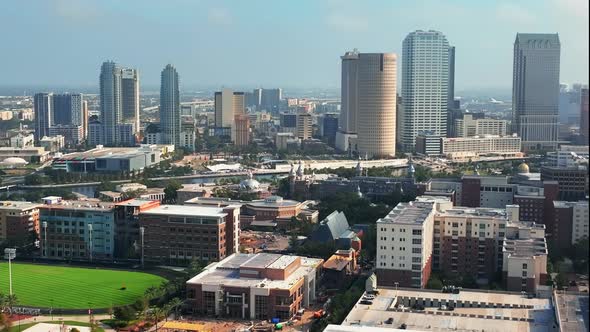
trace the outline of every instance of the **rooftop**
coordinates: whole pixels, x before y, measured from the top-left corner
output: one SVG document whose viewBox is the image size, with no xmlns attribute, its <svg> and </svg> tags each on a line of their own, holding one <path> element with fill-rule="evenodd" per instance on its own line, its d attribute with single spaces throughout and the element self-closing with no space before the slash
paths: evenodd
<svg viewBox="0 0 590 332">
<path fill-rule="evenodd" d="M 245 202 L 245 204 L 252 206 L 259 207 L 283 207 L 296 206 L 303 203 L 293 200 L 286 200 L 279 196 L 271 196 L 263 200 L 258 200 L 249 202 Z"/>
<path fill-rule="evenodd" d="M 290 256 L 277 254 L 259 253 L 257 254 L 233 254 L 219 262 L 213 263 L 206 267 L 203 272 L 189 280 L 187 284 L 197 284 L 217 286 L 222 285 L 229 287 L 248 288 L 252 287 L 272 289 L 287 289 L 291 287 L 305 276 L 312 272 L 322 263 L 323 259 L 316 259 L 297 256 Z M 301 265 L 283 280 L 273 280 L 269 279 L 240 277 L 240 268 L 275 269 L 283 269 L 299 257 Z"/>
<path fill-rule="evenodd" d="M 554 297 L 557 309 L 557 314 L 560 321 L 561 330 L 571 332 L 583 332 L 589 330 L 589 298 L 587 293 L 585 294 L 568 293 L 559 292 Z"/>
<path fill-rule="evenodd" d="M 496 331 L 500 332 L 513 331 L 554 331 L 553 327 L 554 323 L 553 308 L 549 299 L 537 298 L 529 299 L 518 293 L 498 293 L 469 291 L 463 290 L 458 294 L 444 293 L 432 290 L 380 289 L 380 292 L 371 305 L 356 304 L 341 325 L 347 326 L 362 327 L 357 331 L 395 331 L 402 323 L 407 325 L 407 330 L 424 331 Z M 413 298 L 419 301 L 426 300 L 425 311 L 409 310 L 408 305 L 404 308 L 395 305 L 406 303 Z M 437 306 L 441 303 L 458 303 L 454 311 L 440 311 Z M 393 318 L 394 324 L 388 325 L 382 323 L 389 318 Z M 377 327 L 387 328 L 381 330 Z M 465 304 L 464 308 L 459 303 Z M 430 300 L 434 302 L 431 306 Z"/>
<path fill-rule="evenodd" d="M 204 206 L 186 205 L 162 205 L 141 213 L 143 214 L 158 215 L 164 215 L 171 216 L 169 215 L 194 217 L 198 216 L 203 217 L 208 217 L 221 218 L 227 215 L 222 208 Z"/>
<path fill-rule="evenodd" d="M 400 203 L 385 217 L 377 220 L 377 223 L 385 223 L 408 224 L 422 224 L 427 220 L 428 216 L 434 213 L 434 202 L 422 202 L 414 201 L 407 203 Z"/>
<path fill-rule="evenodd" d="M 134 198 L 136 199 L 132 199 L 121 202 L 114 204 L 117 206 L 129 206 L 140 207 L 144 205 L 151 204 L 159 201 L 154 200 L 140 199 Z"/>
<path fill-rule="evenodd" d="M 17 209 L 23 211 L 39 207 L 41 205 L 40 204 L 28 202 L 16 201 L 0 201 L 0 210 L 12 210 Z"/>
<path fill-rule="evenodd" d="M 58 159 L 61 160 L 81 160 L 85 159 L 106 158 L 116 158 L 129 157 L 139 155 L 143 155 L 148 152 L 153 152 L 157 148 L 163 147 L 165 145 L 143 145 L 139 147 L 99 147 L 85 151 L 81 152 L 76 152 L 64 155 Z"/>
<path fill-rule="evenodd" d="M 51 209 L 59 209 L 82 210 L 87 210 L 100 211 L 98 210 L 110 211 L 113 209 L 115 204 L 112 202 L 103 202 L 97 199 L 83 199 L 79 200 L 62 200 L 58 202 L 50 204 L 44 204 L 39 206 Z M 51 196 L 43 199 L 54 198 L 60 198 L 58 197 L 52 197 Z"/>
</svg>

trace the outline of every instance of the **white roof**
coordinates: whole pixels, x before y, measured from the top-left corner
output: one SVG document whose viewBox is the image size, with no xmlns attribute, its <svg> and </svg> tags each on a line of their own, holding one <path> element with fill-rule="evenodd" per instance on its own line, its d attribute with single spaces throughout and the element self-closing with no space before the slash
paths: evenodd
<svg viewBox="0 0 590 332">
<path fill-rule="evenodd" d="M 161 206 L 151 209 L 142 212 L 142 214 L 161 215 L 192 216 L 190 217 L 200 216 L 220 218 L 224 217 L 228 214 L 224 212 L 222 208 L 212 207 L 207 206 L 187 205 L 161 205 Z"/>
</svg>

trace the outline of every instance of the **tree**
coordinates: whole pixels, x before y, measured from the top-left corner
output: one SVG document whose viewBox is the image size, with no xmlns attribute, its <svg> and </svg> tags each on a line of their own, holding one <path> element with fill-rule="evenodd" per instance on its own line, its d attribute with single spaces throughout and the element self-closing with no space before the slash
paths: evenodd
<svg viewBox="0 0 590 332">
<path fill-rule="evenodd" d="M 135 319 L 136 315 L 136 312 L 132 306 L 119 306 L 121 307 L 116 307 L 113 312 L 114 314 L 114 318 L 121 321 L 128 322 Z"/>
<path fill-rule="evenodd" d="M 115 191 L 116 189 L 116 185 L 109 181 L 102 181 L 97 187 L 96 191 L 98 192 L 103 191 Z"/>
<path fill-rule="evenodd" d="M 181 184 L 177 181 L 173 180 L 168 183 L 164 190 L 165 196 L 164 201 L 167 203 L 176 203 L 177 197 L 177 191 L 182 188 L 182 184 Z"/>
<path fill-rule="evenodd" d="M 432 273 L 427 283 L 427 284 L 426 288 L 431 289 L 442 289 L 443 285 L 442 281 L 440 279 L 437 274 Z"/>
<path fill-rule="evenodd" d="M 184 303 L 184 301 L 177 297 L 175 297 L 166 305 L 169 312 L 173 311 L 174 313 L 174 318 L 177 319 L 178 315 L 178 310 L 182 308 L 182 306 Z"/>
</svg>

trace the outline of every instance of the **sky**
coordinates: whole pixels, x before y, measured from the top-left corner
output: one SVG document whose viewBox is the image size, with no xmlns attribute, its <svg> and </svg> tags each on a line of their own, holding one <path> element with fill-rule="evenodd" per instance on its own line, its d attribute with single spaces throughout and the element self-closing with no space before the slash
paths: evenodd
<svg viewBox="0 0 590 332">
<path fill-rule="evenodd" d="M 98 86 L 99 69 L 102 61 L 111 60 L 140 70 L 142 84 L 158 86 L 161 71 L 168 62 L 176 66 L 184 87 L 224 87 L 247 86 L 257 87 L 338 88 L 340 83 L 340 55 L 356 47 L 361 52 L 395 52 L 400 57 L 403 38 L 411 31 L 433 29 L 443 32 L 456 48 L 456 89 L 510 88 L 512 83 L 512 50 L 516 32 L 559 33 L 562 46 L 560 82 L 588 82 L 589 43 L 588 0 L 314 0 L 82 0 L 3 0 L 0 9 L 0 85 Z M 401 77 L 401 63 L 398 63 L 398 77 Z"/>
</svg>

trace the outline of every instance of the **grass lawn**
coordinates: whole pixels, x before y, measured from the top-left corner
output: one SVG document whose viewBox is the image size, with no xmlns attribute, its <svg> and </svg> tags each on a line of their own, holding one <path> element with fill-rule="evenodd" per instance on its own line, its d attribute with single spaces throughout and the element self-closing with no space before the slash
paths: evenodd
<svg viewBox="0 0 590 332">
<path fill-rule="evenodd" d="M 42 307 L 49 307 L 69 309 L 104 308 L 133 303 L 144 293 L 147 288 L 160 285 L 165 279 L 155 275 L 144 273 L 113 270 L 52 266 L 12 263 L 13 291 L 16 295 L 20 305 Z M 7 295 L 9 291 L 8 263 L 2 262 L 0 266 L 0 291 Z M 125 286 L 125 290 L 120 289 Z"/>
</svg>

